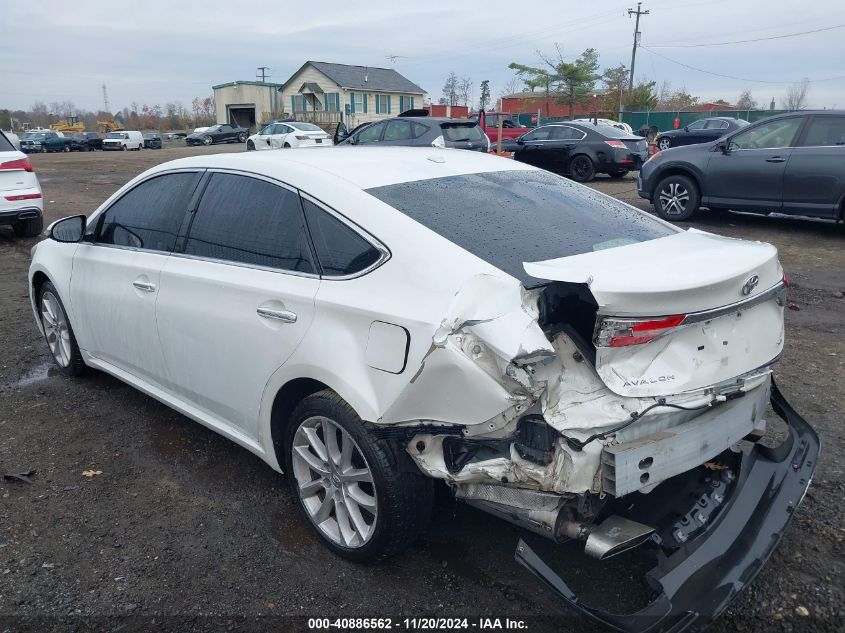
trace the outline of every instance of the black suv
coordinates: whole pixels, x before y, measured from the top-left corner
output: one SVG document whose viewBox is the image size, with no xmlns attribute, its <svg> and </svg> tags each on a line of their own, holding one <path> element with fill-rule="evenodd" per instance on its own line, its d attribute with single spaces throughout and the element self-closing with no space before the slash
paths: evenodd
<svg viewBox="0 0 845 633">
<path fill-rule="evenodd" d="M 75 133 L 71 138 L 71 151 L 87 151 L 102 150 L 102 138 L 96 132 L 84 132 L 80 133 Z"/>
<path fill-rule="evenodd" d="M 743 128 L 714 142 L 675 148 L 657 152 L 642 166 L 638 179 L 638 194 L 652 202 L 658 215 L 669 221 L 686 221 L 701 207 L 768 214 L 773 212 L 845 220 L 845 111 L 827 110 L 797 112 L 773 116 Z"/>
</svg>

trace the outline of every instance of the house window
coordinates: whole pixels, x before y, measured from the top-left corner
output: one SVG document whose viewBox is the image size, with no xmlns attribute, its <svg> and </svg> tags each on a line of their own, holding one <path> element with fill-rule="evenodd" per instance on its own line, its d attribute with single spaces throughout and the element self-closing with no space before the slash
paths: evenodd
<svg viewBox="0 0 845 633">
<path fill-rule="evenodd" d="M 338 112 L 340 109 L 340 93 L 324 93 L 324 111 Z"/>
<path fill-rule="evenodd" d="M 366 113 L 368 110 L 368 95 L 364 93 L 350 93 L 351 109 L 353 113 Z"/>
<path fill-rule="evenodd" d="M 399 96 L 399 113 L 414 109 L 414 96 Z"/>
<path fill-rule="evenodd" d="M 291 95 L 292 112 L 306 112 L 306 103 L 304 95 Z"/>
<path fill-rule="evenodd" d="M 391 114 L 391 95 L 375 95 L 376 105 L 376 113 L 385 114 Z"/>
</svg>

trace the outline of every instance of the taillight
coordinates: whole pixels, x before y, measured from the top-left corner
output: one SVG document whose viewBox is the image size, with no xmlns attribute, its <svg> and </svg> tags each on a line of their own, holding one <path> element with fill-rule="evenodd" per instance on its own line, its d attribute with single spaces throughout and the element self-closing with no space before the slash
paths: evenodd
<svg viewBox="0 0 845 633">
<path fill-rule="evenodd" d="M 11 161 L 0 163 L 0 170 L 23 170 L 29 172 L 34 172 L 29 156 L 24 158 L 18 159 Z"/>
<path fill-rule="evenodd" d="M 303 141 L 310 140 L 310 137 L 308 136 L 301 135 L 297 135 L 294 137 L 298 140 Z"/>
<path fill-rule="evenodd" d="M 622 141 L 616 140 L 605 140 L 604 142 L 611 147 L 624 149 L 627 147 Z"/>
<path fill-rule="evenodd" d="M 594 342 L 597 347 L 619 347 L 644 344 L 670 331 L 680 325 L 687 315 L 673 315 L 654 319 L 603 318 L 599 324 Z"/>
<path fill-rule="evenodd" d="M 16 201 L 34 199 L 40 199 L 42 196 L 42 194 L 38 193 L 36 194 L 23 194 L 17 195 L 5 196 L 5 199 L 9 201 Z"/>
</svg>

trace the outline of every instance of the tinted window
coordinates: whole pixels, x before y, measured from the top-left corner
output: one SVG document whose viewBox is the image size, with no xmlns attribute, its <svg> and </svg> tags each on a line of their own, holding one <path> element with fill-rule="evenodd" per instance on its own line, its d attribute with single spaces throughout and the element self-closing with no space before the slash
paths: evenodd
<svg viewBox="0 0 845 633">
<path fill-rule="evenodd" d="M 348 226 L 312 202 L 303 199 L 303 204 L 317 255 L 323 274 L 330 276 L 350 275 L 365 269 L 377 262 L 381 255 L 380 251 Z"/>
<path fill-rule="evenodd" d="M 799 116 L 777 120 L 755 126 L 736 135 L 730 140 L 731 149 L 755 149 L 764 148 L 769 149 L 790 147 L 802 120 Z"/>
<path fill-rule="evenodd" d="M 410 121 L 394 120 L 388 123 L 385 130 L 384 137 L 384 141 L 411 140 L 413 137 Z"/>
<path fill-rule="evenodd" d="M 824 146 L 845 145 L 845 117 L 841 116 L 815 116 L 810 123 L 804 142 L 801 144 L 804 146 Z"/>
<path fill-rule="evenodd" d="M 541 127 L 529 132 L 522 137 L 523 140 L 527 141 L 548 140 L 551 136 L 554 127 L 548 126 L 544 126 L 546 127 Z"/>
<path fill-rule="evenodd" d="M 308 244 L 298 194 L 265 181 L 245 176 L 215 173 L 204 192 L 190 228 L 184 251 L 188 254 L 248 264 L 309 273 L 315 272 Z"/>
<path fill-rule="evenodd" d="M 558 140 L 580 140 L 585 137 L 585 133 L 580 130 L 567 126 L 555 126 L 552 134 L 552 138 Z"/>
<path fill-rule="evenodd" d="M 564 257 L 653 239 L 673 234 L 673 230 L 642 213 L 595 191 L 550 173 L 538 170 L 519 170 L 465 175 L 390 185 L 366 191 L 454 243 L 517 278 L 528 288 L 546 283 L 527 276 L 522 263 Z"/>
<path fill-rule="evenodd" d="M 688 125 L 687 128 L 690 130 L 695 130 L 702 129 L 706 126 L 706 121 L 704 120 L 698 120 Z"/>
<path fill-rule="evenodd" d="M 445 140 L 453 142 L 477 142 L 483 140 L 483 134 L 481 130 L 477 125 L 455 124 L 446 123 L 441 125 L 441 129 Z"/>
<path fill-rule="evenodd" d="M 0 134 L 0 151 L 15 151 L 15 149 L 11 142 L 7 138 L 1 131 Z"/>
<path fill-rule="evenodd" d="M 710 130 L 713 129 L 727 129 L 728 125 L 728 122 L 723 120 L 718 120 L 714 119 L 707 122 L 706 129 Z"/>
<path fill-rule="evenodd" d="M 424 125 L 417 122 L 412 122 L 413 138 L 418 138 L 427 133 L 429 129 L 428 127 Z"/>
<path fill-rule="evenodd" d="M 357 135 L 356 140 L 357 143 L 365 143 L 378 141 L 385 126 L 384 122 L 368 126 Z"/>
<path fill-rule="evenodd" d="M 167 252 L 172 250 L 178 232 L 186 213 L 189 202 L 199 179 L 199 173 L 187 172 L 159 176 L 143 182 L 126 193 L 105 212 L 100 221 L 95 242 Z"/>
</svg>

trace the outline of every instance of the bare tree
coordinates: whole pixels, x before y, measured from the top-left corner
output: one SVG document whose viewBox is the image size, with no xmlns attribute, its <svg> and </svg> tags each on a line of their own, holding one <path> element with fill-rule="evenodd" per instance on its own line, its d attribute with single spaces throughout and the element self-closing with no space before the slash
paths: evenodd
<svg viewBox="0 0 845 633">
<path fill-rule="evenodd" d="M 750 90 L 746 89 L 740 95 L 737 101 L 736 105 L 739 109 L 744 110 L 749 110 L 756 109 L 758 106 L 757 102 L 754 99 Z"/>
<path fill-rule="evenodd" d="M 443 99 L 446 105 L 457 105 L 458 101 L 458 88 L 459 80 L 457 76 L 454 72 L 450 72 L 443 87 L 442 91 Z"/>
<path fill-rule="evenodd" d="M 468 106 L 471 96 L 473 85 L 471 78 L 467 77 L 462 77 L 457 84 L 456 92 L 457 100 L 461 105 Z"/>
<path fill-rule="evenodd" d="M 504 85 L 500 93 L 500 98 L 512 95 L 518 93 L 523 82 L 518 76 L 514 76 Z"/>
<path fill-rule="evenodd" d="M 800 110 L 806 107 L 807 96 L 810 85 L 809 79 L 805 77 L 804 79 L 790 86 L 787 91 L 786 96 L 781 102 L 784 109 L 789 110 Z"/>
</svg>

